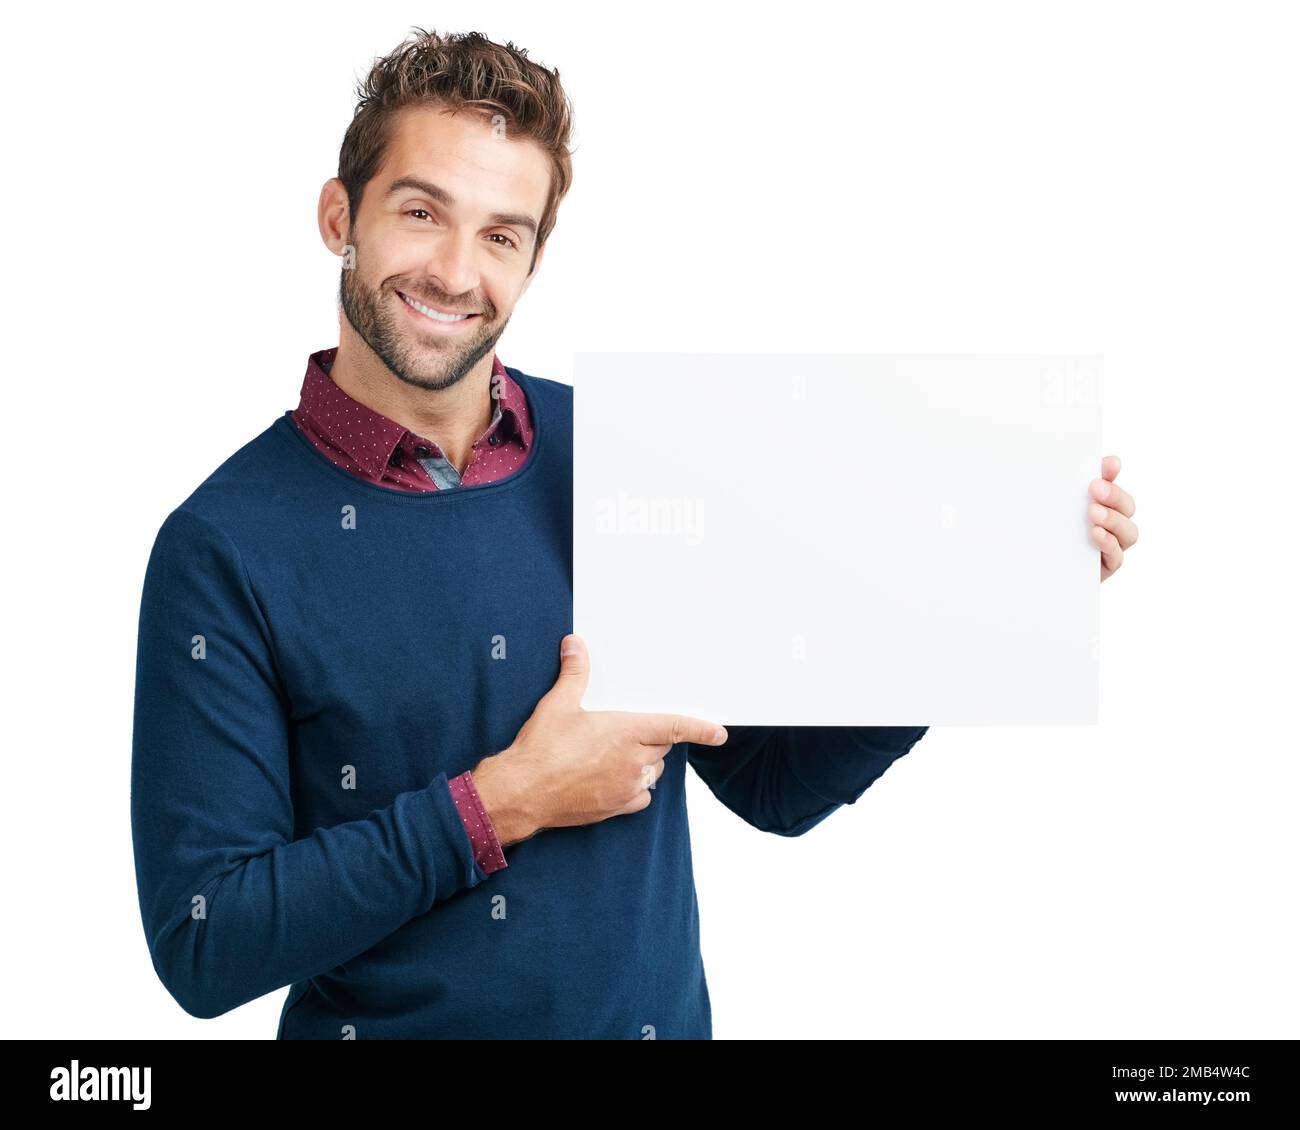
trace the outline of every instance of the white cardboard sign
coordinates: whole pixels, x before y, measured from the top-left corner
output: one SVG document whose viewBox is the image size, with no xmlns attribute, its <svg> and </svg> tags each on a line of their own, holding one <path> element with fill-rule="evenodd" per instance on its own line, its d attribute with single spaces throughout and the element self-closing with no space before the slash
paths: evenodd
<svg viewBox="0 0 1300 1130">
<path fill-rule="evenodd" d="M 1059 356 L 900 356 L 580 353 L 574 367 L 574 626 L 590 648 L 592 667 L 584 708 L 683 713 L 731 725 L 1079 724 L 1097 722 L 1100 557 L 1090 535 L 1088 483 L 1100 473 L 1101 358 Z"/>
</svg>

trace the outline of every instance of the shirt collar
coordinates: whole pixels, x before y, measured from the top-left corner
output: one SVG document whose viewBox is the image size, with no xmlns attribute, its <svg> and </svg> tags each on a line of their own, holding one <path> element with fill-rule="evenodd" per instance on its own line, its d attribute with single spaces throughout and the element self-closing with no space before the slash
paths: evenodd
<svg viewBox="0 0 1300 1130">
<path fill-rule="evenodd" d="M 418 445 L 440 453 L 437 444 L 357 401 L 336 384 L 329 373 L 338 351 L 337 347 L 311 352 L 301 389 L 298 414 L 309 417 L 317 434 L 356 463 L 368 478 L 377 482 L 384 478 L 394 451 L 400 446 L 410 452 Z M 494 354 L 492 381 L 499 382 L 500 394 L 497 398 L 492 420 L 483 437 L 496 432 L 500 442 L 511 440 L 526 450 L 531 440 L 532 428 L 522 390 L 506 371 L 498 356 Z"/>
</svg>

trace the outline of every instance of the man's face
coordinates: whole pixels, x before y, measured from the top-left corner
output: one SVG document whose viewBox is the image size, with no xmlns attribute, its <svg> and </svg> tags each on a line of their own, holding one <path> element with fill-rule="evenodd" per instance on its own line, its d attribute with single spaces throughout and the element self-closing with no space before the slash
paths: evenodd
<svg viewBox="0 0 1300 1130">
<path fill-rule="evenodd" d="M 536 143 L 500 137 L 489 121 L 470 113 L 453 115 L 437 108 L 406 109 L 397 118 L 382 167 L 365 188 L 359 213 L 347 239 L 355 249 L 355 266 L 341 271 L 340 300 L 350 325 L 401 381 L 435 391 L 458 383 L 484 357 L 491 354 L 517 303 L 530 282 L 535 238 L 550 185 L 550 160 Z M 436 314 L 470 316 L 442 321 Z"/>
</svg>

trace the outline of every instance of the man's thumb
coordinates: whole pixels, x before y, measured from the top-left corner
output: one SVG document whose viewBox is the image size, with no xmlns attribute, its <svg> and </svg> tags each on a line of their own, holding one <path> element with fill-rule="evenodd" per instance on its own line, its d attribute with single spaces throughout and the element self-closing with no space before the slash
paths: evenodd
<svg viewBox="0 0 1300 1130">
<path fill-rule="evenodd" d="M 573 706 L 580 706 L 582 697 L 587 687 L 589 670 L 589 657 L 583 640 L 577 634 L 571 634 L 564 637 L 561 642 L 561 660 L 560 671 L 555 686 Z"/>
</svg>

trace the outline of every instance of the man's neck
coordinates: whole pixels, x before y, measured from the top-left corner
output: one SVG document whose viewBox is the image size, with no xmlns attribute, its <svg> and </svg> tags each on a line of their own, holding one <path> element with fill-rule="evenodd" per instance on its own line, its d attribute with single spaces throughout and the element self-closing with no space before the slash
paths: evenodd
<svg viewBox="0 0 1300 1130">
<path fill-rule="evenodd" d="M 417 435 L 435 442 L 447 459 L 462 473 L 470 462 L 473 444 L 490 425 L 494 409 L 490 388 L 494 353 L 482 358 L 467 375 L 453 386 L 440 390 L 421 389 L 401 381 L 364 345 L 350 349 L 345 338 L 341 343 L 329 372 L 336 385 L 355 400 L 402 425 Z"/>
</svg>

